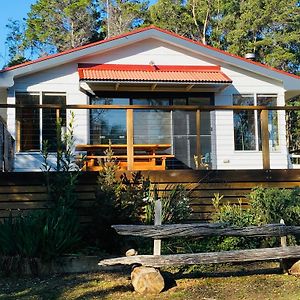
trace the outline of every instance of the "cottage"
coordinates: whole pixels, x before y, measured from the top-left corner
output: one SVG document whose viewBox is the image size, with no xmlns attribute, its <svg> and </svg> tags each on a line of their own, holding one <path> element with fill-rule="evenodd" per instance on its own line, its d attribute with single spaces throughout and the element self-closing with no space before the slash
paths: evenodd
<svg viewBox="0 0 300 300">
<path fill-rule="evenodd" d="M 77 151 L 87 153 L 90 159 L 89 166 L 91 170 L 97 170 L 97 158 L 101 159 L 110 139 L 114 155 L 123 169 L 134 170 L 197 169 L 263 169 L 261 118 L 259 110 L 246 110 L 254 106 L 284 106 L 287 100 L 300 94 L 300 77 L 255 62 L 188 39 L 156 27 L 150 26 L 126 34 L 4 69 L 0 73 L 0 104 L 17 104 L 17 107 L 0 108 L 0 115 L 6 124 L 8 130 L 15 140 L 15 150 L 14 171 L 40 171 L 42 158 L 40 153 L 44 140 L 49 140 L 50 150 L 55 153 L 55 121 L 58 116 L 54 105 L 60 105 L 59 114 L 64 128 L 73 110 L 75 117 L 74 131 Z M 269 110 L 266 115 L 268 138 L 267 146 L 269 153 L 269 169 L 288 169 L 288 155 L 286 137 L 285 111 Z M 49 106 L 41 108 L 32 106 L 37 104 Z"/>
</svg>

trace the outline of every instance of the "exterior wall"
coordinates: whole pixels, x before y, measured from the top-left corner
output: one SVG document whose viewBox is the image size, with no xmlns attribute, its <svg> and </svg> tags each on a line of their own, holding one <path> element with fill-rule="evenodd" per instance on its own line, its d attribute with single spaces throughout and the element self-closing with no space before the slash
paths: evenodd
<svg viewBox="0 0 300 300">
<path fill-rule="evenodd" d="M 197 65 L 206 66 L 215 65 L 215 62 L 200 55 L 196 55 L 187 51 L 184 51 L 178 47 L 170 45 L 163 44 L 163 43 L 153 39 L 149 39 L 144 41 L 139 45 L 135 44 L 123 47 L 119 49 L 83 59 L 78 62 L 83 63 L 94 63 L 98 64 L 102 63 L 121 64 L 143 64 L 148 65 L 151 60 L 157 65 Z"/>
<path fill-rule="evenodd" d="M 9 99 L 10 103 L 15 103 L 15 98 L 14 96 L 16 92 L 36 92 L 40 93 L 45 92 L 59 92 L 66 93 L 66 104 L 88 104 L 88 98 L 84 93 L 79 90 L 79 79 L 77 71 L 77 64 L 72 64 L 66 65 L 33 75 L 20 78 L 15 80 L 15 86 L 10 91 L 10 95 Z M 40 153 L 24 152 L 20 152 L 16 154 L 15 167 L 15 171 L 40 171 L 42 158 Z M 88 143 L 88 129 L 86 125 L 89 121 L 88 112 L 85 110 L 78 110 L 74 110 L 75 118 L 74 125 L 75 129 L 74 136 L 77 143 Z M 8 116 L 9 124 L 9 129 L 15 138 L 15 114 L 14 109 L 10 109 Z M 67 123 L 70 117 L 70 110 L 67 113 Z M 54 163 L 55 159 L 53 157 L 49 159 Z"/>
<path fill-rule="evenodd" d="M 167 45 L 156 40 L 148 39 L 139 44 L 131 45 L 95 56 L 83 58 L 78 61 L 45 71 L 15 79 L 15 86 L 8 91 L 8 103 L 15 103 L 15 92 L 66 92 L 67 104 L 88 104 L 88 98 L 79 88 L 79 80 L 77 72 L 77 63 L 147 64 L 151 61 L 158 65 L 220 65 L 220 62 L 214 61 L 203 56 L 194 54 L 171 45 Z M 262 152 L 249 151 L 245 152 L 239 151 L 234 151 L 233 113 L 229 111 L 217 111 L 212 113 L 212 157 L 214 158 L 213 169 L 257 169 L 262 168 Z M 221 65 L 223 71 L 234 81 L 231 86 L 215 94 L 215 105 L 232 105 L 232 95 L 238 93 L 263 94 L 267 93 L 278 94 L 278 105 L 284 105 L 284 91 L 279 83 L 236 68 Z M 287 154 L 285 138 L 285 122 L 284 113 L 280 112 L 279 116 L 280 124 L 280 151 L 271 154 L 271 168 L 287 168 Z M 16 154 L 15 171 L 40 171 L 41 157 L 39 153 L 23 153 Z M 76 143 L 89 143 L 88 129 L 89 117 L 87 110 L 75 110 L 75 135 Z M 14 109 L 8 109 L 8 128 L 15 138 L 15 114 Z"/>
<path fill-rule="evenodd" d="M 216 111 L 216 128 L 216 145 L 217 169 L 262 169 L 262 151 L 235 151 L 234 146 L 234 132 L 233 111 Z M 222 71 L 228 75 L 233 80 L 233 84 L 221 92 L 215 95 L 215 105 L 232 105 L 232 95 L 240 93 L 243 94 L 277 94 L 278 98 L 278 105 L 285 105 L 284 90 L 280 85 L 275 85 L 256 75 L 242 71 L 237 69 L 231 69 L 223 67 Z M 279 150 L 275 152 L 271 152 L 270 159 L 271 168 L 275 169 L 288 168 L 288 157 L 286 141 L 285 122 L 285 114 L 282 110 L 278 112 L 279 134 Z"/>
<path fill-rule="evenodd" d="M 6 104 L 7 98 L 7 90 L 5 89 L 0 89 L 0 104 Z M 7 118 L 7 109 L 0 108 L 0 121 L 4 121 L 5 125 L 6 124 Z"/>
</svg>

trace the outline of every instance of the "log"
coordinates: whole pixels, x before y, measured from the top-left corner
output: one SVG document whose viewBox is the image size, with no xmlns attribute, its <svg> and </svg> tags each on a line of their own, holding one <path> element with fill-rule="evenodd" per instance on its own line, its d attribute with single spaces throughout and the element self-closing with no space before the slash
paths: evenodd
<svg viewBox="0 0 300 300">
<path fill-rule="evenodd" d="M 119 235 L 126 235 L 148 237 L 155 239 L 162 239 L 172 237 L 183 237 L 190 236 L 194 237 L 205 236 L 231 236 L 266 237 L 275 236 L 279 237 L 291 234 L 300 234 L 300 226 L 286 226 L 283 224 L 271 224 L 259 226 L 252 226 L 240 228 L 234 227 L 227 227 L 223 224 L 171 224 L 167 225 L 111 225 Z"/>
<path fill-rule="evenodd" d="M 103 266 L 116 265 L 120 264 L 127 265 L 137 264 L 139 265 L 156 267 L 189 265 L 200 264 L 228 263 L 235 262 L 243 262 L 258 261 L 273 260 L 291 258 L 296 258 L 300 257 L 300 246 L 292 246 L 288 247 L 264 248 L 258 249 L 240 250 L 205 253 L 184 254 L 170 255 L 140 255 L 129 257 L 106 259 L 99 262 L 98 265 Z"/>
<path fill-rule="evenodd" d="M 143 293 L 158 294 L 164 289 L 165 285 L 163 277 L 157 269 L 151 267 L 147 267 L 141 266 L 142 267 L 138 267 L 134 268 L 131 274 L 132 285 L 133 285 L 135 291 L 139 293 Z"/>
</svg>

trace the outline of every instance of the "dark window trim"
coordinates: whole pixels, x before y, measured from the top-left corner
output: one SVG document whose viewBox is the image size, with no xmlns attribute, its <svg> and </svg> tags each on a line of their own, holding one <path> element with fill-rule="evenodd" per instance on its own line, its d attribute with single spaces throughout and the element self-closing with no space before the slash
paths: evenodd
<svg viewBox="0 0 300 300">
<path fill-rule="evenodd" d="M 188 99 L 189 97 L 193 97 L 193 98 L 197 97 L 202 98 L 200 97 L 210 98 L 210 105 L 214 105 L 215 104 L 215 100 L 214 93 L 212 92 L 188 92 L 190 93 L 182 92 L 122 92 L 102 91 L 98 91 L 100 92 L 96 92 L 96 95 L 89 98 L 99 97 L 100 98 L 127 98 L 131 101 L 129 101 L 130 105 L 132 105 L 132 99 L 139 98 L 147 99 L 151 98 L 162 99 L 170 99 L 170 105 L 172 104 L 172 100 L 177 98 L 181 98 L 181 99 L 185 98 Z"/>
</svg>

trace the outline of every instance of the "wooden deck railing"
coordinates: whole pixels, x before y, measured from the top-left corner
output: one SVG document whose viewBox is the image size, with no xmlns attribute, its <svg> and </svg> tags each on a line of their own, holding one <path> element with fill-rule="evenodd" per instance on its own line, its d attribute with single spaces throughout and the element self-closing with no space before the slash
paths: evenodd
<svg viewBox="0 0 300 300">
<path fill-rule="evenodd" d="M 52 104 L 34 105 L 8 104 L 0 104 L 0 109 L 15 108 L 25 108 L 25 107 L 45 109 L 56 109 L 57 113 L 56 114 L 58 118 L 60 115 L 60 110 L 65 109 L 70 110 L 85 109 L 89 110 L 94 109 L 119 109 L 126 110 L 127 148 L 127 170 L 134 170 L 134 147 L 133 149 L 134 127 L 133 121 L 134 115 L 134 110 L 153 110 L 172 111 L 176 110 L 183 111 L 194 111 L 196 114 L 196 153 L 195 157 L 198 161 L 196 165 L 201 166 L 201 156 L 200 121 L 200 111 L 239 111 L 243 110 L 250 111 L 256 111 L 260 114 L 261 128 L 262 152 L 263 169 L 270 169 L 270 152 L 269 143 L 268 120 L 268 111 L 296 111 L 300 110 L 300 106 L 236 106 L 238 105 L 230 106 L 206 106 L 184 105 L 157 106 L 145 105 L 56 105 Z"/>
</svg>

